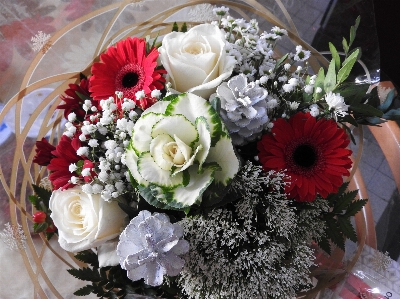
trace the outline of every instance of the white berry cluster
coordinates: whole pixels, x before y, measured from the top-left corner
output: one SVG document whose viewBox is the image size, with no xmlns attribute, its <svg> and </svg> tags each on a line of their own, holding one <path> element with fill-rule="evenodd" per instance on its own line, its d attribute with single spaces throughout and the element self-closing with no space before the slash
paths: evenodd
<svg viewBox="0 0 400 299">
<path fill-rule="evenodd" d="M 93 168 L 83 167 L 79 165 L 71 164 L 69 168 L 71 172 L 75 171 L 79 168 L 83 177 L 90 178 L 81 183 L 82 189 L 86 194 L 100 194 L 103 199 L 107 201 L 117 198 L 132 188 L 129 182 L 129 174 L 126 167 L 123 163 L 123 156 L 125 149 L 128 145 L 134 124 L 139 115 L 135 110 L 136 106 L 135 102 L 131 99 L 123 98 L 123 94 L 117 91 L 116 96 L 117 102 L 113 97 L 100 101 L 100 110 L 93 105 L 91 101 L 86 100 L 83 106 L 84 110 L 93 112 L 86 120 L 82 122 L 80 127 L 75 125 L 76 116 L 72 112 L 68 117 L 69 122 L 66 125 L 66 131 L 64 134 L 69 137 L 78 136 L 83 145 L 77 151 L 77 155 L 87 157 L 93 164 Z M 72 177 L 70 182 L 77 184 L 80 180 L 76 177 Z"/>
</svg>

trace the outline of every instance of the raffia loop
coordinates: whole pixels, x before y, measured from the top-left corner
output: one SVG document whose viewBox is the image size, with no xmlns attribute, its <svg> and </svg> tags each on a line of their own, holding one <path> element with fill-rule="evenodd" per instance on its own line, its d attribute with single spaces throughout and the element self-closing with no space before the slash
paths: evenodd
<svg viewBox="0 0 400 299">
<path fill-rule="evenodd" d="M 91 62 L 99 60 L 99 55 L 110 45 L 129 36 L 161 36 L 171 31 L 173 21 L 168 21 L 180 10 L 191 5 L 204 4 L 203 0 L 133 1 L 125 0 L 105 6 L 75 20 L 51 36 L 52 46 L 46 51 L 39 51 L 33 59 L 31 64 L 27 70 L 18 93 L 10 99 L 0 114 L 0 124 L 4 119 L 5 115 L 15 108 L 15 129 L 17 133 L 15 137 L 15 151 L 12 161 L 11 174 L 6 176 L 4 164 L 0 165 L 0 180 L 9 197 L 10 215 L 11 226 L 17 226 L 19 218 L 21 233 L 26 236 L 25 246 L 18 246 L 27 271 L 34 285 L 34 292 L 42 298 L 64 298 L 54 285 L 53 277 L 49 277 L 46 272 L 43 259 L 45 252 L 49 251 L 66 267 L 78 267 L 83 266 L 71 256 L 63 255 L 57 252 L 47 240 L 42 235 L 40 240 L 32 238 L 31 233 L 33 208 L 28 204 L 27 198 L 32 193 L 31 184 L 39 184 L 42 178 L 47 176 L 45 169 L 32 164 L 32 160 L 35 154 L 34 140 L 28 136 L 29 131 L 43 110 L 48 109 L 42 121 L 36 140 L 47 137 L 52 144 L 61 136 L 63 129 L 61 125 L 62 115 L 59 111 L 54 118 L 53 114 L 60 101 L 58 95 L 68 88 L 68 84 L 79 82 L 80 72 L 89 76 Z M 48 59 L 55 59 L 54 53 L 57 49 L 57 45 L 73 34 L 75 29 L 89 21 L 98 18 L 107 21 L 96 46 L 91 60 L 84 69 L 76 72 L 57 73 L 50 76 L 40 76 L 41 66 Z M 282 10 L 285 20 L 279 20 L 271 10 L 254 0 L 247 0 L 246 3 L 214 0 L 207 3 L 220 6 L 224 5 L 247 20 L 253 19 L 264 20 L 273 26 L 278 26 L 288 31 L 288 36 L 294 45 L 299 45 L 312 52 L 312 58 L 308 61 L 315 74 L 320 67 L 328 65 L 326 58 L 305 42 L 300 37 L 292 19 L 280 0 L 271 1 Z M 54 89 L 34 110 L 22 128 L 21 124 L 22 99 L 31 92 L 51 85 Z M 364 209 L 357 217 L 357 227 L 359 239 L 358 255 L 361 250 L 369 231 L 365 229 L 371 224 L 366 222 L 366 213 Z M 144 21 L 122 26 L 120 20 L 126 11 L 131 11 L 139 20 L 141 12 L 146 13 L 145 9 L 154 9 L 154 13 Z M 307 294 L 302 294 L 303 298 L 309 298 L 323 288 L 332 284 L 331 278 L 337 274 L 336 270 L 326 268 L 327 277 L 320 280 L 316 288 Z M 335 251 L 332 257 L 334 263 L 341 261 L 343 253 Z M 350 268 L 352 264 L 337 276 L 339 280 Z M 57 66 L 60 62 L 52 61 L 49 65 Z M 195 22 L 188 22 L 188 26 L 198 24 Z M 45 289 L 52 294 L 45 294 Z"/>
</svg>

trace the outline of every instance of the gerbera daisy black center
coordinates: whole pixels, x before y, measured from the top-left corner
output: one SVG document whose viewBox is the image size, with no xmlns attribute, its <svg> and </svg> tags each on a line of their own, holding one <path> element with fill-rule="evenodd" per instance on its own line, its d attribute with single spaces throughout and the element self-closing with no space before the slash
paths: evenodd
<svg viewBox="0 0 400 299">
<path fill-rule="evenodd" d="M 325 166 L 325 160 L 321 152 L 321 150 L 310 138 L 304 137 L 299 137 L 301 138 L 291 140 L 293 141 L 287 145 L 285 152 L 286 167 L 292 172 L 303 176 L 310 177 L 323 170 Z"/>
<path fill-rule="evenodd" d="M 145 79 L 144 68 L 137 64 L 127 64 L 119 70 L 115 79 L 115 90 L 122 91 L 126 97 L 130 98 L 134 98 L 135 93 L 143 88 Z"/>
<path fill-rule="evenodd" d="M 126 73 L 122 79 L 122 84 L 125 88 L 129 88 L 134 86 L 138 84 L 139 78 L 138 74 L 131 72 L 133 73 Z"/>
<path fill-rule="evenodd" d="M 299 144 L 295 149 L 292 156 L 295 163 L 301 167 L 308 168 L 312 166 L 316 163 L 317 159 L 317 155 L 316 151 L 313 146 L 312 146 L 308 144 Z"/>
</svg>

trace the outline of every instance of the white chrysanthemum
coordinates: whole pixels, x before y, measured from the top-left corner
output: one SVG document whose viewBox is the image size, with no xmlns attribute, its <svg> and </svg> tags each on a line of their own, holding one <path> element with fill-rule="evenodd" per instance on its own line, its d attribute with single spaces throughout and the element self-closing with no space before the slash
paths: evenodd
<svg viewBox="0 0 400 299">
<path fill-rule="evenodd" d="M 273 33 L 279 35 L 279 36 L 288 35 L 288 34 L 287 30 L 281 28 L 277 26 L 274 26 L 271 30 Z"/>
<path fill-rule="evenodd" d="M 325 100 L 329 107 L 329 110 L 334 110 L 335 115 L 342 116 L 349 114 L 347 113 L 349 105 L 345 105 L 344 99 L 339 93 L 335 93 L 329 92 L 325 95 Z"/>
<path fill-rule="evenodd" d="M 146 284 L 154 286 L 158 286 L 162 284 L 164 275 L 175 276 L 182 271 L 185 261 L 178 256 L 184 254 L 189 250 L 189 243 L 182 239 L 183 235 L 183 230 L 179 224 L 172 224 L 166 214 L 156 213 L 152 214 L 148 211 L 144 210 L 132 219 L 120 236 L 120 240 L 117 246 L 117 254 L 120 258 L 120 264 L 123 269 L 127 270 L 127 275 L 133 282 L 144 278 Z"/>
<path fill-rule="evenodd" d="M 296 61 L 307 61 L 311 54 L 311 52 L 306 50 L 303 50 L 302 46 L 298 45 L 297 47 L 296 45 L 296 52 L 293 58 Z"/>
</svg>

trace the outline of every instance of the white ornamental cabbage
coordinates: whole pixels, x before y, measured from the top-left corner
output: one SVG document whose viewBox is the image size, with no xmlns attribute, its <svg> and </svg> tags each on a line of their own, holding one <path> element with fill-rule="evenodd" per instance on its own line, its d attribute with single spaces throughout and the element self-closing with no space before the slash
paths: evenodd
<svg viewBox="0 0 400 299">
<path fill-rule="evenodd" d="M 156 103 L 142 114 L 135 124 L 133 131 L 131 142 L 126 151 L 125 162 L 133 177 L 139 185 L 142 196 L 153 205 L 165 208 L 182 209 L 201 202 L 203 193 L 211 183 L 223 188 L 232 180 L 239 168 L 239 162 L 235 154 L 231 140 L 220 118 L 209 102 L 193 94 L 188 93 L 179 95 L 171 101 L 161 101 Z"/>
<path fill-rule="evenodd" d="M 128 278 L 134 281 L 144 278 L 146 284 L 154 286 L 158 286 L 162 284 L 164 275 L 175 276 L 179 274 L 184 265 L 184 260 L 178 256 L 188 252 L 189 248 L 189 243 L 182 239 L 183 235 L 183 230 L 179 224 L 172 224 L 166 214 L 160 213 L 154 213 L 153 215 L 148 211 L 144 210 L 132 219 L 120 236 L 120 240 L 117 246 L 117 254 L 120 258 L 120 266 L 127 271 Z"/>
</svg>

